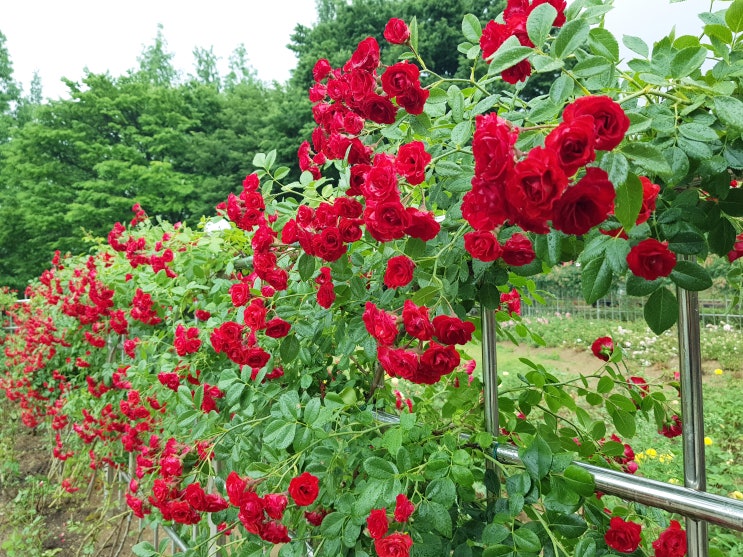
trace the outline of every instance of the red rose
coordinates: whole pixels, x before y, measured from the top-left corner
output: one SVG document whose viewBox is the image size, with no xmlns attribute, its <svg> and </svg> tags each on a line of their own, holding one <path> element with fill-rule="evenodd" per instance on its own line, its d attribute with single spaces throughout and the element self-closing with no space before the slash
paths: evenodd
<svg viewBox="0 0 743 557">
<path fill-rule="evenodd" d="M 528 60 L 522 60 L 521 62 L 501 72 L 501 78 L 506 82 L 510 84 L 515 84 L 520 81 L 525 81 L 531 74 L 532 67 Z"/>
<path fill-rule="evenodd" d="M 595 142 L 594 147 L 600 150 L 610 150 L 620 144 L 631 123 L 620 105 L 607 96 L 585 96 L 577 99 L 566 107 L 563 113 L 563 121 L 568 124 L 580 116 L 587 115 L 594 117 Z"/>
<path fill-rule="evenodd" d="M 363 235 L 363 231 L 360 225 L 363 223 L 363 220 L 354 218 L 342 218 L 339 220 L 338 229 L 340 231 L 341 239 L 346 243 L 352 243 L 361 239 Z"/>
<path fill-rule="evenodd" d="M 416 85 L 397 95 L 396 99 L 398 104 L 406 110 L 409 114 L 418 115 L 422 114 L 426 101 L 431 93 L 426 89 L 422 89 L 420 85 Z"/>
<path fill-rule="evenodd" d="M 568 178 L 559 166 L 555 154 L 541 147 L 536 147 L 531 150 L 525 159 L 516 164 L 506 186 L 508 198 L 511 209 L 509 217 L 525 230 L 546 234 L 549 230 L 545 222 L 552 218 L 552 208 L 554 204 L 561 196 L 567 187 L 568 183 Z"/>
<path fill-rule="evenodd" d="M 649 238 L 632 247 L 626 258 L 630 271 L 635 275 L 650 281 L 670 275 L 676 264 L 676 256 L 668 248 L 666 242 L 661 242 L 653 238 Z"/>
<path fill-rule="evenodd" d="M 518 290 L 512 289 L 509 293 L 500 293 L 500 306 L 506 303 L 506 311 L 510 314 L 516 313 L 514 314 L 521 315 L 521 300 L 520 295 Z"/>
<path fill-rule="evenodd" d="M 391 18 L 386 25 L 383 34 L 385 39 L 392 44 L 404 44 L 410 39 L 410 30 L 407 25 L 403 20 L 396 18 Z"/>
<path fill-rule="evenodd" d="M 170 501 L 167 506 L 166 513 L 164 514 L 169 514 L 173 521 L 181 524 L 185 524 L 189 525 L 196 524 L 201 521 L 201 514 L 186 501 Z"/>
<path fill-rule="evenodd" d="M 591 116 L 583 115 L 576 118 L 569 123 L 563 123 L 547 135 L 545 142 L 545 148 L 555 152 L 558 162 L 567 176 L 572 176 L 581 168 L 595 159 L 595 152 L 593 147 L 595 140 L 594 120 Z"/>
<path fill-rule="evenodd" d="M 252 491 L 247 491 L 242 494 L 239 510 L 238 518 L 249 533 L 258 534 L 263 524 L 266 520 L 264 512 L 264 504 L 262 498 Z"/>
<path fill-rule="evenodd" d="M 389 346 L 393 344 L 397 336 L 398 332 L 395 315 L 386 312 L 377 308 L 375 304 L 371 302 L 366 302 L 365 310 L 362 317 L 368 332 L 373 337 L 382 345 Z"/>
<path fill-rule="evenodd" d="M 238 307 L 243 306 L 247 301 L 250 297 L 250 287 L 246 283 L 240 282 L 232 285 L 229 291 L 233 305 L 233 306 Z"/>
<path fill-rule="evenodd" d="M 288 503 L 288 500 L 286 496 L 282 494 L 268 494 L 263 496 L 264 510 L 269 517 L 276 520 L 281 520 Z"/>
<path fill-rule="evenodd" d="M 613 212 L 616 193 L 605 171 L 599 168 L 591 167 L 586 170 L 586 174 L 575 186 L 568 188 L 554 205 L 552 221 L 553 227 L 567 234 L 581 235 L 586 233 L 593 227 L 603 222 Z"/>
<path fill-rule="evenodd" d="M 460 357 L 453 345 L 443 346 L 431 341 L 428 347 L 421 356 L 419 366 L 415 376 L 410 380 L 414 382 L 425 384 L 433 384 L 440 380 L 441 376 L 451 372 L 460 364 Z"/>
<path fill-rule="evenodd" d="M 409 206 L 406 211 L 410 223 L 404 228 L 404 233 L 412 237 L 425 241 L 429 241 L 437 236 L 440 230 L 440 225 L 436 220 L 433 213 L 420 210 Z"/>
<path fill-rule="evenodd" d="M 286 336 L 289 332 L 291 328 L 291 324 L 278 317 L 276 317 L 267 322 L 265 331 L 266 335 L 272 338 L 281 338 Z"/>
<path fill-rule="evenodd" d="M 476 175 L 471 179 L 472 189 L 464 195 L 461 207 L 463 218 L 476 230 L 490 231 L 504 223 L 508 216 L 508 205 L 506 196 L 504 180 L 498 179 L 494 181 Z"/>
<path fill-rule="evenodd" d="M 290 482 L 288 489 L 289 494 L 298 506 L 307 506 L 313 503 L 317 498 L 319 491 L 319 479 L 308 472 L 304 472 L 300 476 L 293 478 Z"/>
<path fill-rule="evenodd" d="M 365 97 L 362 102 L 362 110 L 365 117 L 374 122 L 380 124 L 394 124 L 397 109 L 387 97 L 372 93 Z"/>
<path fill-rule="evenodd" d="M 404 93 L 410 89 L 420 88 L 419 71 L 418 67 L 406 61 L 390 65 L 382 75 L 381 79 L 383 91 L 390 97 L 396 97 Z"/>
<path fill-rule="evenodd" d="M 444 344 L 451 345 L 458 344 L 463 345 L 470 341 L 475 328 L 474 324 L 467 321 L 463 321 L 457 317 L 453 316 L 439 315 L 432 320 L 436 338 Z"/>
<path fill-rule="evenodd" d="M 377 41 L 372 37 L 368 37 L 359 43 L 356 49 L 347 63 L 343 67 L 344 71 L 350 71 L 353 69 L 361 69 L 370 72 L 374 70 L 378 67 L 380 59 L 380 50 Z"/>
<path fill-rule="evenodd" d="M 475 161 L 475 174 L 483 179 L 494 181 L 503 177 L 514 167 L 514 145 L 518 137 L 518 132 L 504 119 L 500 117 L 495 113 L 490 113 L 486 115 L 477 115 L 476 120 L 476 127 L 472 143 L 472 148 Z"/>
<path fill-rule="evenodd" d="M 367 519 L 367 529 L 368 527 L 370 537 L 376 540 L 382 538 L 387 532 L 389 528 L 389 523 L 386 512 L 386 509 L 373 509 L 370 513 Z"/>
<path fill-rule="evenodd" d="M 396 506 L 394 512 L 394 517 L 396 521 L 402 523 L 407 522 L 414 511 L 415 507 L 405 494 L 398 494 L 396 498 Z"/>
<path fill-rule="evenodd" d="M 400 194 L 398 187 L 398 182 L 394 160 L 390 155 L 384 154 L 379 154 L 375 156 L 373 166 L 368 170 L 364 181 L 361 186 L 361 192 L 368 202 L 379 202 L 388 200 L 399 202 Z"/>
<path fill-rule="evenodd" d="M 317 301 L 320 306 L 326 309 L 330 308 L 334 302 L 336 297 L 333 284 L 332 283 L 322 284 L 317 293 Z"/>
<path fill-rule="evenodd" d="M 274 544 L 282 544 L 291 542 L 291 539 L 289 535 L 287 526 L 281 523 L 272 520 L 272 521 L 263 522 L 260 526 L 259 533 L 260 537 L 264 540 Z"/>
<path fill-rule="evenodd" d="M 377 352 L 378 359 L 383 369 L 392 377 L 401 377 L 409 380 L 413 380 L 419 368 L 419 358 L 418 354 L 412 351 L 403 349 L 391 349 L 386 346 L 379 346 Z"/>
<path fill-rule="evenodd" d="M 316 256 L 321 258 L 326 261 L 330 262 L 335 261 L 341 257 L 347 250 L 347 246 L 344 242 L 340 230 L 334 226 L 333 227 L 325 228 L 320 234 L 313 237 L 313 247 Z"/>
<path fill-rule="evenodd" d="M 379 202 L 372 207 L 367 207 L 364 213 L 364 221 L 368 231 L 374 239 L 380 242 L 386 242 L 402 238 L 405 234 L 405 230 L 411 225 L 411 217 L 406 211 L 405 207 L 397 200 Z"/>
<path fill-rule="evenodd" d="M 636 224 L 641 224 L 647 221 L 656 207 L 656 200 L 661 189 L 659 185 L 652 183 L 646 176 L 641 176 L 639 177 L 643 187 L 643 199 L 641 208 L 636 221 Z"/>
<path fill-rule="evenodd" d="M 411 185 L 417 185 L 423 182 L 425 178 L 425 172 L 426 166 L 431 162 L 431 155 L 426 152 L 424 144 L 420 141 L 415 141 L 402 145 L 398 148 L 398 153 L 395 159 L 395 170 L 400 174 L 404 176 Z"/>
<path fill-rule="evenodd" d="M 609 530 L 605 534 L 605 541 L 610 548 L 622 553 L 631 553 L 638 549 L 641 539 L 640 533 L 643 526 L 630 521 L 626 521 L 619 517 L 612 517 Z"/>
<path fill-rule="evenodd" d="M 464 244 L 465 250 L 471 254 L 473 258 L 486 262 L 493 261 L 499 258 L 503 251 L 494 234 L 488 231 L 475 231 L 464 234 Z"/>
<path fill-rule="evenodd" d="M 536 257 L 531 241 L 524 234 L 516 233 L 507 240 L 503 246 L 502 258 L 506 264 L 514 266 L 522 266 L 531 263 Z"/>
<path fill-rule="evenodd" d="M 318 60 L 315 64 L 313 68 L 313 76 L 316 81 L 321 81 L 329 75 L 332 70 L 332 66 L 330 64 L 328 60 L 323 58 Z"/>
<path fill-rule="evenodd" d="M 661 430 L 658 430 L 660 434 L 668 438 L 673 438 L 678 436 L 683 433 L 683 425 L 679 415 L 675 415 L 671 417 L 672 423 L 668 424 L 664 424 Z"/>
<path fill-rule="evenodd" d="M 670 526 L 663 532 L 662 532 L 658 539 L 651 544 L 654 549 L 654 557 L 682 557 L 686 555 L 687 545 L 687 538 L 686 533 L 681 527 L 678 521 L 670 520 Z"/>
<path fill-rule="evenodd" d="M 266 325 L 265 319 L 267 312 L 262 298 L 254 298 L 244 311 L 244 322 L 246 326 L 253 330 L 263 329 Z"/>
<path fill-rule="evenodd" d="M 341 196 L 343 197 L 337 197 L 334 202 L 334 208 L 338 217 L 352 219 L 359 218 L 363 212 L 363 206 L 359 201 L 351 197 Z"/>
<path fill-rule="evenodd" d="M 434 334 L 434 329 L 429 317 L 429 308 L 422 306 L 417 306 L 410 300 L 405 300 L 402 313 L 403 323 L 407 334 L 423 341 L 430 340 Z"/>
<path fill-rule="evenodd" d="M 612 338 L 607 336 L 608 337 L 600 337 L 595 340 L 592 344 L 591 349 L 594 355 L 601 360 L 608 361 L 614 349 L 614 344 Z"/>
<path fill-rule="evenodd" d="M 502 23 L 498 23 L 491 19 L 483 30 L 480 39 L 480 46 L 483 52 L 483 59 L 488 60 L 488 58 L 494 54 L 498 49 L 511 35 L 511 31 L 507 25 Z"/>
<path fill-rule="evenodd" d="M 205 511 L 207 505 L 206 494 L 199 482 L 190 484 L 184 489 L 183 497 L 196 511 Z"/>
<path fill-rule="evenodd" d="M 415 264 L 411 259 L 404 255 L 392 257 L 388 260 L 387 267 L 384 276 L 384 284 L 389 288 L 396 288 L 404 286 L 410 283 L 413 277 L 413 273 L 415 268 Z"/>
<path fill-rule="evenodd" d="M 413 542 L 408 534 L 393 533 L 389 536 L 374 540 L 374 546 L 378 557 L 409 557 L 410 552 Z"/>
</svg>

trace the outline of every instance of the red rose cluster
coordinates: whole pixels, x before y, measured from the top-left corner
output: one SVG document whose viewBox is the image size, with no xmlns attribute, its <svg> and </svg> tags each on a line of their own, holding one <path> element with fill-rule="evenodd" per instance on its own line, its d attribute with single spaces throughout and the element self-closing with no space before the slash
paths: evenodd
<svg viewBox="0 0 743 557">
<path fill-rule="evenodd" d="M 606 544 L 611 548 L 620 553 L 633 553 L 640 546 L 642 525 L 615 516 L 611 518 L 610 525 L 604 537 Z M 686 533 L 681 527 L 678 521 L 672 519 L 669 525 L 652 544 L 654 550 L 653 557 L 685 557 L 687 550 L 687 540 Z"/>
<path fill-rule="evenodd" d="M 501 24 L 491 20 L 483 30 L 480 40 L 480 45 L 483 52 L 483 57 L 489 64 L 489 59 L 509 37 L 516 36 L 522 46 L 535 47 L 528 35 L 526 26 L 529 15 L 538 5 L 549 3 L 558 11 L 552 26 L 561 27 L 566 21 L 564 13 L 566 6 L 566 0 L 508 0 L 506 9 L 503 14 L 505 23 Z M 502 79 L 508 83 L 513 84 L 526 79 L 531 73 L 531 66 L 528 60 L 524 60 L 500 73 Z"/>
<path fill-rule="evenodd" d="M 377 353 L 379 361 L 385 371 L 392 377 L 400 377 L 419 384 L 433 384 L 439 381 L 443 375 L 451 373 L 460 363 L 460 356 L 454 345 L 458 344 L 463 345 L 470 341 L 475 328 L 473 324 L 452 316 L 439 315 L 431 321 L 428 307 L 419 306 L 406 299 L 402 312 L 401 319 L 406 334 L 418 340 L 418 346 L 412 350 L 406 346 L 402 348 L 394 348 L 400 333 L 398 329 L 398 316 L 380 309 L 372 302 L 367 302 L 363 317 L 367 331 L 378 343 Z M 427 346 L 423 348 L 423 342 L 428 342 Z"/>
<path fill-rule="evenodd" d="M 150 265 L 155 273 L 163 270 L 169 278 L 175 278 L 175 273 L 166 265 L 174 260 L 174 252 L 169 248 L 164 249 L 164 243 L 171 239 L 170 235 L 165 233 L 161 241 L 155 242 L 154 253 L 146 254 L 147 245 L 144 237 L 135 238 L 130 234 L 124 244 L 120 241 L 126 229 L 122 223 L 117 222 L 108 235 L 108 243 L 114 250 L 125 254 L 132 268 L 136 268 L 140 265 Z M 141 206 L 137 202 L 132 209 L 135 213 L 135 217 L 131 222 L 132 227 L 148 218 Z"/>
<path fill-rule="evenodd" d="M 494 113 L 477 116 L 473 143 L 475 167 L 471 190 L 463 197 L 462 214 L 475 231 L 465 234 L 465 246 L 472 256 L 485 261 L 492 261 L 501 257 L 509 263 L 494 233 L 506 221 L 519 226 L 524 230 L 544 235 L 549 232 L 549 225 L 567 234 L 582 235 L 614 213 L 615 190 L 606 173 L 598 167 L 585 167 L 595 160 L 595 150 L 611 150 L 621 142 L 629 126 L 629 120 L 617 103 L 605 96 L 586 96 L 578 99 L 564 109 L 562 123 L 547 136 L 544 147 L 535 147 L 518 161 L 514 147 L 519 133 L 511 124 Z M 573 185 L 570 181 L 583 167 L 586 171 Z"/>
<path fill-rule="evenodd" d="M 250 243 L 253 250 L 253 267 L 255 275 L 276 290 L 282 291 L 288 288 L 288 273 L 277 265 L 277 257 L 274 246 L 277 235 L 268 224 L 275 220 L 275 215 L 268 217 L 264 214 L 265 204 L 263 197 L 260 191 L 260 183 L 256 173 L 247 176 L 243 182 L 243 190 L 238 198 L 231 192 L 226 203 L 227 217 L 241 229 L 249 232 L 256 229 Z M 221 203 L 217 208 L 224 209 L 226 204 Z"/>
<path fill-rule="evenodd" d="M 367 519 L 367 528 L 370 536 L 374 541 L 375 549 L 379 557 L 408 557 L 413 542 L 408 534 L 400 533 L 393 533 L 387 536 L 390 525 L 386 509 L 372 509 Z M 399 494 L 396 499 L 396 506 L 393 514 L 395 522 L 406 523 L 415 510 L 413 503 L 403 494 Z"/>
</svg>

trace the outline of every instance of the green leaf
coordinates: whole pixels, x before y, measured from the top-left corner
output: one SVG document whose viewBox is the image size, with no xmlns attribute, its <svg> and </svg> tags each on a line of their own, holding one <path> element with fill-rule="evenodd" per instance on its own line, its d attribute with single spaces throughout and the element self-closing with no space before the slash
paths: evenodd
<svg viewBox="0 0 743 557">
<path fill-rule="evenodd" d="M 416 513 L 416 518 L 419 523 L 433 526 L 434 530 L 443 536 L 450 537 L 452 533 L 452 522 L 451 517 L 446 507 L 436 502 L 424 501 L 419 506 Z"/>
<path fill-rule="evenodd" d="M 528 17 L 526 26 L 528 35 L 532 42 L 538 47 L 544 44 L 549 34 L 557 15 L 557 10 L 547 2 L 534 8 Z"/>
<path fill-rule="evenodd" d="M 455 125 L 451 133 L 450 138 L 451 142 L 456 145 L 459 146 L 465 145 L 468 142 L 472 135 L 471 123 L 467 119 Z"/>
<path fill-rule="evenodd" d="M 623 44 L 630 50 L 638 54 L 644 58 L 647 58 L 649 54 L 649 49 L 647 43 L 639 37 L 628 35 L 623 35 L 622 40 Z"/>
<path fill-rule="evenodd" d="M 417 17 L 413 16 L 409 22 L 410 36 L 410 45 L 414 51 L 418 51 L 418 28 Z"/>
<path fill-rule="evenodd" d="M 316 265 L 316 258 L 307 254 L 308 253 L 302 253 L 299 258 L 297 262 L 297 267 L 302 281 L 307 281 L 311 278 L 314 273 Z"/>
<path fill-rule="evenodd" d="M 651 294 L 659 288 L 663 284 L 663 279 L 658 279 L 650 281 L 630 273 L 626 281 L 626 290 L 628 295 L 640 297 L 646 296 Z"/>
<path fill-rule="evenodd" d="M 583 535 L 587 528 L 586 522 L 583 518 L 576 514 L 560 514 L 550 521 L 551 528 L 560 535 L 567 539 L 576 539 Z"/>
<path fill-rule="evenodd" d="M 616 407 L 611 407 L 613 408 L 607 409 L 612 419 L 612 421 L 618 433 L 624 437 L 633 437 L 636 432 L 636 425 L 634 415 L 631 413 Z"/>
<path fill-rule="evenodd" d="M 596 388 L 597 392 L 603 394 L 608 393 L 612 391 L 614 387 L 614 381 L 611 377 L 607 376 L 603 376 L 599 381 Z"/>
<path fill-rule="evenodd" d="M 488 72 L 490 74 L 499 73 L 517 64 L 529 56 L 533 52 L 532 48 L 521 46 L 519 39 L 515 36 L 511 36 L 501 45 L 495 53 L 488 58 L 490 65 Z"/>
<path fill-rule="evenodd" d="M 735 33 L 743 31 L 743 0 L 735 0 L 728 8 L 725 14 L 725 21 L 729 28 Z"/>
<path fill-rule="evenodd" d="M 289 391 L 280 396 L 278 403 L 282 416 L 287 420 L 298 420 L 300 413 L 300 407 L 299 394 L 295 391 Z"/>
<path fill-rule="evenodd" d="M 616 190 L 615 209 L 615 215 L 626 231 L 631 230 L 634 226 L 642 206 L 643 198 L 643 187 L 639 178 L 633 174 L 629 174 L 624 183 L 618 186 Z"/>
<path fill-rule="evenodd" d="M 394 464 L 378 457 L 370 457 L 363 462 L 363 467 L 369 476 L 376 479 L 382 479 L 382 480 L 394 478 L 398 471 Z"/>
<path fill-rule="evenodd" d="M 685 260 L 679 260 L 670 275 L 671 280 L 678 286 L 687 290 L 694 291 L 700 291 L 712 287 L 712 280 L 707 270 L 701 266 L 694 262 Z"/>
<path fill-rule="evenodd" d="M 736 189 L 730 189 L 725 199 L 720 201 L 719 204 L 720 209 L 729 216 L 738 217 L 743 216 L 743 189 L 734 188 Z"/>
<path fill-rule="evenodd" d="M 289 423 L 283 420 L 277 419 L 273 419 L 266 427 L 263 433 L 263 442 L 270 447 L 277 449 L 284 449 L 291 445 L 294 439 L 296 427 L 296 423 Z"/>
<path fill-rule="evenodd" d="M 522 552 L 537 553 L 541 550 L 542 545 L 536 533 L 526 528 L 522 527 L 512 533 L 515 547 Z"/>
<path fill-rule="evenodd" d="M 611 32 L 603 28 L 598 28 L 590 29 L 588 43 L 590 48 L 594 54 L 601 56 L 612 62 L 617 62 L 619 59 L 619 48 L 617 40 Z"/>
<path fill-rule="evenodd" d="M 541 437 L 535 436 L 532 442 L 525 448 L 519 449 L 519 455 L 525 468 L 531 477 L 539 481 L 548 474 L 552 463 L 552 452 L 549 446 Z"/>
<path fill-rule="evenodd" d="M 724 256 L 732 249 L 735 242 L 736 234 L 735 228 L 727 218 L 721 217 L 710 230 L 708 236 L 708 240 L 710 248 L 714 253 L 720 256 Z"/>
<path fill-rule="evenodd" d="M 607 172 L 610 181 L 617 187 L 624 183 L 627 178 L 629 171 L 629 163 L 626 157 L 619 152 L 606 152 L 602 158 L 600 163 L 600 167 Z"/>
<path fill-rule="evenodd" d="M 465 39 L 475 44 L 479 43 L 482 32 L 482 27 L 479 19 L 474 15 L 469 13 L 464 16 L 462 23 L 462 32 Z"/>
<path fill-rule="evenodd" d="M 646 143 L 635 142 L 633 143 L 627 143 L 622 146 L 621 151 L 632 161 L 654 174 L 671 174 L 671 169 L 662 152 L 659 148 Z"/>
<path fill-rule="evenodd" d="M 574 66 L 573 73 L 578 77 L 587 78 L 612 72 L 613 66 L 608 60 L 600 56 L 593 56 L 586 58 Z"/>
<path fill-rule="evenodd" d="M 589 497 L 595 492 L 595 482 L 593 476 L 585 469 L 571 463 L 566 469 L 563 474 L 565 480 L 568 486 L 574 491 L 580 495 L 585 497 Z"/>
<path fill-rule="evenodd" d="M 716 132 L 708 126 L 702 124 L 692 123 L 684 123 L 679 126 L 678 130 L 681 135 L 692 140 L 706 142 L 710 142 L 718 140 L 719 138 Z"/>
<path fill-rule="evenodd" d="M 705 48 L 698 46 L 691 46 L 676 52 L 671 60 L 670 67 L 670 73 L 672 77 L 677 78 L 687 77 L 700 68 L 706 59 L 707 51 Z"/>
<path fill-rule="evenodd" d="M 722 123 L 726 126 L 731 127 L 738 131 L 743 131 L 743 102 L 736 98 L 727 96 L 714 97 L 714 109 L 717 116 Z M 743 0 L 739 1 L 743 4 Z"/>
<path fill-rule="evenodd" d="M 133 554 L 137 557 L 155 557 L 160 554 L 155 547 L 151 543 L 147 542 L 140 542 L 131 548 Z"/>
<path fill-rule="evenodd" d="M 484 545 L 495 545 L 505 540 L 511 533 L 510 529 L 501 524 L 492 523 L 486 525 L 482 532 L 482 536 L 481 540 Z"/>
<path fill-rule="evenodd" d="M 562 59 L 566 58 L 576 50 L 588 37 L 590 30 L 589 24 L 583 18 L 575 19 L 564 24 L 556 38 L 553 44 L 552 51 L 555 57 Z"/>
<path fill-rule="evenodd" d="M 440 504 L 447 508 L 453 506 L 456 500 L 457 495 L 456 490 L 456 485 L 449 477 L 433 479 L 426 488 L 426 498 L 432 501 Z"/>
<path fill-rule="evenodd" d="M 574 90 L 574 81 L 569 75 L 561 74 L 552 84 L 550 88 L 549 95 L 551 101 L 556 104 L 562 103 L 571 96 Z"/>
<path fill-rule="evenodd" d="M 676 323 L 678 316 L 678 304 L 675 295 L 667 288 L 663 287 L 655 291 L 648 299 L 644 307 L 644 316 L 647 323 L 651 330 L 656 334 L 660 334 L 671 327 Z"/>
<path fill-rule="evenodd" d="M 279 351 L 281 358 L 284 363 L 288 363 L 294 360 L 299 353 L 300 345 L 299 341 L 293 333 L 283 338 L 279 347 Z"/>
<path fill-rule="evenodd" d="M 602 252 L 600 256 L 588 262 L 584 267 L 581 277 L 581 283 L 583 296 L 587 303 L 592 304 L 607 293 L 610 289 L 612 277 L 612 272 L 610 264 Z"/>
<path fill-rule="evenodd" d="M 576 545 L 574 552 L 574 557 L 596 557 L 596 542 L 592 539 L 588 537 L 583 537 Z"/>
</svg>

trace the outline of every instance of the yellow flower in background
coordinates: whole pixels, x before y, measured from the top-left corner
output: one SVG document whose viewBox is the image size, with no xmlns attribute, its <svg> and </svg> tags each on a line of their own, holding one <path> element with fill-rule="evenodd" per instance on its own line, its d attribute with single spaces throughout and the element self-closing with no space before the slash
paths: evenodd
<svg viewBox="0 0 743 557">
<path fill-rule="evenodd" d="M 730 495 L 733 499 L 742 500 L 743 500 L 743 493 L 737 490 L 734 490 Z"/>
<path fill-rule="evenodd" d="M 721 375 L 723 374 L 723 370 L 719 368 L 718 368 L 714 370 L 714 374 L 717 375 Z"/>
<path fill-rule="evenodd" d="M 655 449 L 651 448 L 650 448 L 646 450 L 645 453 L 648 457 L 652 459 L 656 458 L 657 454 L 657 452 Z"/>
<path fill-rule="evenodd" d="M 680 483 L 680 481 L 676 478 L 670 478 L 667 482 L 675 485 L 679 485 Z"/>
<path fill-rule="evenodd" d="M 704 443 L 706 446 L 710 446 L 713 444 L 713 440 L 709 437 L 705 437 L 704 439 Z"/>
</svg>

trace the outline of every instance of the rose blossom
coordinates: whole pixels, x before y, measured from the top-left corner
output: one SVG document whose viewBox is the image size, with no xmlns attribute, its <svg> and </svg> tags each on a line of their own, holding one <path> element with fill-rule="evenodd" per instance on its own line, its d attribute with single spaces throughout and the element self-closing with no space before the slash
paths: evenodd
<svg viewBox="0 0 743 557">
<path fill-rule="evenodd" d="M 290 482 L 288 489 L 289 494 L 298 506 L 307 506 L 312 504 L 316 499 L 319 492 L 319 479 L 308 472 L 304 472 L 300 476 L 293 478 Z"/>
<path fill-rule="evenodd" d="M 367 527 L 371 538 L 376 540 L 385 536 L 389 528 L 389 523 L 386 512 L 386 509 L 373 509 L 367 518 Z"/>
<path fill-rule="evenodd" d="M 418 306 L 410 300 L 405 300 L 402 313 L 403 323 L 407 334 L 423 341 L 430 340 L 435 332 L 429 316 L 429 308 L 422 306 Z"/>
<path fill-rule="evenodd" d="M 614 349 L 614 344 L 612 338 L 607 336 L 596 338 L 596 340 L 592 343 L 591 349 L 593 354 L 598 358 L 605 361 L 608 361 Z"/>
<path fill-rule="evenodd" d="M 554 204 L 552 221 L 553 227 L 567 234 L 576 235 L 586 234 L 591 228 L 603 222 L 613 212 L 616 193 L 605 171 L 599 168 L 592 167 L 587 169 L 585 176 L 574 186 L 567 189 L 561 197 Z"/>
<path fill-rule="evenodd" d="M 502 258 L 506 264 L 513 266 L 522 266 L 531 263 L 536 257 L 531 241 L 524 235 L 520 233 L 516 233 L 509 238 L 503 246 Z"/>
<path fill-rule="evenodd" d="M 616 516 L 611 518 L 609 530 L 606 533 L 604 539 L 608 546 L 617 551 L 623 553 L 633 553 L 639 546 L 641 539 L 640 535 L 642 527 L 641 525 L 630 521 L 626 521 Z"/>
<path fill-rule="evenodd" d="M 396 18 L 391 18 L 386 25 L 383 34 L 385 39 L 392 44 L 404 44 L 410 39 L 410 30 L 406 23 L 402 19 Z"/>
<path fill-rule="evenodd" d="M 410 552 L 413 542 L 408 534 L 394 533 L 388 536 L 374 540 L 374 546 L 378 557 L 409 557 Z"/>
<path fill-rule="evenodd" d="M 639 178 L 643 187 L 643 199 L 640 211 L 636 220 L 636 224 L 641 224 L 647 221 L 656 207 L 656 201 L 661 188 L 659 185 L 652 183 L 646 176 L 640 176 Z"/>
<path fill-rule="evenodd" d="M 663 532 L 662 532 L 658 539 L 651 544 L 654 549 L 654 557 L 682 557 L 686 555 L 687 545 L 687 537 L 686 533 L 681 527 L 678 521 L 670 520 L 670 526 Z"/>
<path fill-rule="evenodd" d="M 591 116 L 583 115 L 576 118 L 569 123 L 563 123 L 547 135 L 545 142 L 545 148 L 551 150 L 556 154 L 558 162 L 567 176 L 572 176 L 581 168 L 595 159 L 595 152 L 593 147 L 595 140 L 594 121 Z"/>
<path fill-rule="evenodd" d="M 415 268 L 415 263 L 408 257 L 403 255 L 393 257 L 388 260 L 386 270 L 384 276 L 384 284 L 389 288 L 396 288 L 404 286 L 410 283 L 413 277 L 413 273 Z"/>
<path fill-rule="evenodd" d="M 413 142 L 401 145 L 395 158 L 395 170 L 400 174 L 404 176 L 411 185 L 417 185 L 423 182 L 425 178 L 425 172 L 426 166 L 431 162 L 431 155 L 426 152 L 424 144 L 420 141 L 413 141 Z"/>
<path fill-rule="evenodd" d="M 396 506 L 394 512 L 394 517 L 396 521 L 402 523 L 407 522 L 411 515 L 413 514 L 415 507 L 405 494 L 398 494 L 396 498 Z"/>
<path fill-rule="evenodd" d="M 485 262 L 496 261 L 501 255 L 502 249 L 494 234 L 488 231 L 472 231 L 464 234 L 464 245 L 465 249 L 472 257 Z"/>
<path fill-rule="evenodd" d="M 676 256 L 667 248 L 667 242 L 661 242 L 653 238 L 648 238 L 631 248 L 629 253 L 626 258 L 629 269 L 635 275 L 650 281 L 670 275 L 676 264 Z"/>
<path fill-rule="evenodd" d="M 577 99 L 572 103 L 565 107 L 563 114 L 563 121 L 568 124 L 581 116 L 586 115 L 592 116 L 594 120 L 595 138 L 594 148 L 607 151 L 619 145 L 629 127 L 630 122 L 620 105 L 607 96 L 585 96 Z"/>
<path fill-rule="evenodd" d="M 432 323 L 435 331 L 435 336 L 444 344 L 451 345 L 458 344 L 463 345 L 470 341 L 475 328 L 474 324 L 470 322 L 462 320 L 454 316 L 441 315 L 434 318 Z"/>
</svg>

